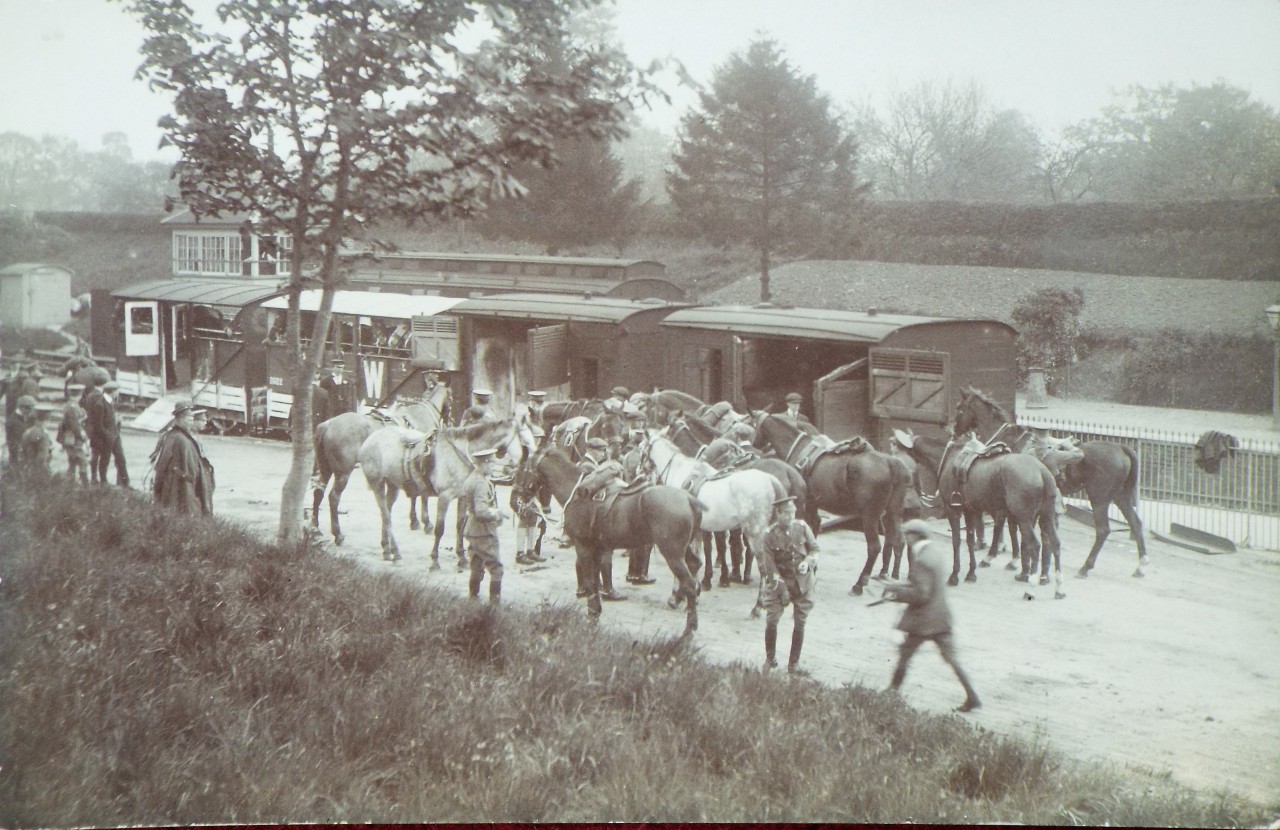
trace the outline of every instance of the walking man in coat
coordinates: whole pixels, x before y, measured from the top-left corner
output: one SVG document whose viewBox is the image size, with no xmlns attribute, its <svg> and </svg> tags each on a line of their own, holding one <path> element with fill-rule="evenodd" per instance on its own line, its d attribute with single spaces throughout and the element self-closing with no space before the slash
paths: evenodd
<svg viewBox="0 0 1280 830">
<path fill-rule="evenodd" d="M 937 644 L 942 657 L 952 667 L 966 694 L 966 698 L 956 711 L 967 712 L 980 708 L 981 703 L 966 674 L 957 660 L 951 633 L 952 621 L 946 598 L 946 582 L 950 569 L 949 557 L 933 542 L 927 525 L 923 520 L 913 519 L 903 524 L 902 530 L 913 557 L 908 584 L 887 586 L 885 590 L 884 599 L 908 604 L 897 627 L 906 633 L 901 649 L 889 690 L 897 692 L 903 681 L 911 658 L 925 641 L 932 640 Z"/>
<path fill-rule="evenodd" d="M 788 669 L 789 673 L 804 675 L 809 673 L 799 667 L 808 613 L 812 609 L 816 579 L 818 544 L 807 524 L 795 521 L 795 498 L 789 496 L 774 502 L 774 522 L 765 534 L 759 564 L 762 582 L 761 599 L 766 615 L 765 642 L 765 671 L 777 668 L 776 647 L 779 620 L 787 603 L 793 605 L 793 627 Z"/>
<path fill-rule="evenodd" d="M 469 597 L 478 599 L 485 572 L 489 574 L 489 601 L 496 605 L 499 601 L 504 570 L 499 557 L 498 526 L 508 514 L 498 507 L 496 489 L 491 479 L 497 474 L 499 463 L 494 449 L 485 449 L 472 454 L 476 467 L 464 482 L 460 503 L 465 515 L 464 535 L 470 559 Z"/>
<path fill-rule="evenodd" d="M 207 458 L 195 436 L 195 411 L 191 404 L 181 401 L 174 408 L 175 423 L 160 437 L 152 457 L 155 467 L 153 490 L 157 502 L 175 511 L 192 515 L 212 513 L 212 500 L 214 488 L 213 465 Z"/>
</svg>

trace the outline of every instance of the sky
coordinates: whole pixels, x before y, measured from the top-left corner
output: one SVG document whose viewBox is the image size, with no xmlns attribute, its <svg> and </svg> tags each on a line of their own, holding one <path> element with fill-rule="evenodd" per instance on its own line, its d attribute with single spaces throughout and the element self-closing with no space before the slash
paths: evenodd
<svg viewBox="0 0 1280 830">
<path fill-rule="evenodd" d="M 815 77 L 819 88 L 838 106 L 883 105 L 890 93 L 926 80 L 977 81 L 995 106 L 1020 110 L 1048 135 L 1095 115 L 1128 85 L 1208 85 L 1221 80 L 1250 92 L 1254 98 L 1280 112 L 1280 0 L 615 0 L 616 26 L 624 48 L 637 64 L 675 57 L 699 83 L 709 83 L 716 67 L 760 37 L 772 37 L 799 71 Z M 107 132 L 125 132 L 138 159 L 159 158 L 157 119 L 167 111 L 168 101 L 135 79 L 143 31 L 118 2 L 103 0 L 0 0 L 0 131 L 72 137 L 87 149 L 96 149 Z M 676 83 L 674 72 L 664 72 L 657 80 L 674 97 L 673 105 L 641 113 L 642 122 L 671 133 L 696 97 Z M 212 0 L 189 0 L 198 7 L 211 5 Z"/>
</svg>

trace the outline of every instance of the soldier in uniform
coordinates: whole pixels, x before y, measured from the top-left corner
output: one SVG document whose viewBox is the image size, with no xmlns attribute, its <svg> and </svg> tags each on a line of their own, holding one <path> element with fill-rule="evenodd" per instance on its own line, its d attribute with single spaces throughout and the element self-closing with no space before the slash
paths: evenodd
<svg viewBox="0 0 1280 830">
<path fill-rule="evenodd" d="M 807 524 L 795 521 L 795 498 L 789 496 L 774 502 L 774 522 L 765 534 L 759 564 L 762 579 L 761 600 L 766 613 L 765 644 L 765 671 L 777 668 L 776 649 L 778 622 L 787 603 L 793 605 L 793 629 L 788 671 L 793 674 L 808 674 L 799 665 L 807 616 L 812 608 L 816 578 L 818 543 Z"/>
<path fill-rule="evenodd" d="M 499 556 L 497 527 L 507 514 L 498 507 L 495 484 L 491 480 L 497 472 L 498 462 L 495 449 L 485 449 L 472 454 L 476 467 L 463 484 L 460 505 L 465 514 L 464 535 L 470 557 L 469 597 L 478 599 L 481 584 L 486 570 L 490 577 L 489 598 L 492 605 L 499 602 L 503 569 Z"/>
<path fill-rule="evenodd" d="M 542 391 L 533 390 L 526 393 L 528 401 L 517 404 L 514 415 L 517 429 L 520 436 L 522 445 L 532 452 L 536 450 L 545 433 L 541 425 L 541 409 L 546 393 Z"/>
<path fill-rule="evenodd" d="M 460 425 L 467 425 L 479 422 L 493 417 L 490 410 L 491 391 L 486 389 L 472 389 L 473 404 L 463 414 L 460 420 Z"/>
<path fill-rule="evenodd" d="M 945 583 L 950 570 L 950 558 L 932 541 L 928 526 L 923 520 L 915 519 L 903 523 L 902 531 L 911 552 L 911 566 L 908 576 L 908 584 L 886 586 L 884 599 L 908 604 L 897 627 L 906 634 L 900 649 L 899 659 L 891 680 L 890 691 L 897 691 L 903 682 L 911 657 L 926 640 L 934 640 L 943 658 L 953 669 L 966 694 L 966 698 L 956 711 L 968 712 L 980 707 L 981 703 L 966 674 L 957 660 L 951 634 L 952 622 L 947 600 Z"/>
<path fill-rule="evenodd" d="M 330 417 L 346 412 L 354 411 L 354 407 L 345 394 L 345 385 L 343 381 L 344 363 L 340 360 L 331 360 L 328 369 L 320 380 L 319 385 L 328 396 L 327 406 Z"/>
<path fill-rule="evenodd" d="M 33 406 L 31 410 L 31 422 L 20 439 L 20 454 L 22 474 L 28 481 L 36 481 L 49 478 L 53 444 L 43 426 L 43 413 Z"/>
<path fill-rule="evenodd" d="M 626 578 L 628 583 L 642 585 L 652 584 L 658 581 L 648 575 L 652 545 L 630 548 L 627 553 L 628 561 L 628 573 Z M 640 477 L 640 472 L 646 435 L 643 429 L 633 429 L 631 433 L 631 446 L 623 458 L 622 465 L 626 480 L 633 481 Z"/>
<path fill-rule="evenodd" d="M 63 448 L 68 460 L 67 476 L 73 481 L 78 477 L 81 482 L 88 482 L 88 436 L 84 425 L 87 415 L 76 400 L 83 392 L 83 385 L 73 384 L 68 387 L 67 401 L 64 407 L 63 418 L 58 428 L 56 440 Z"/>
<path fill-rule="evenodd" d="M 593 483 L 589 492 L 584 491 L 584 495 L 593 499 L 593 511 L 599 510 L 599 505 L 594 502 L 595 495 L 603 490 L 609 480 L 622 477 L 623 471 L 622 465 L 608 457 L 608 444 L 604 439 L 596 437 L 588 439 L 585 453 L 578 466 L 584 475 L 583 484 L 587 484 L 589 478 Z M 622 601 L 628 598 L 614 588 L 612 574 L 612 550 L 601 556 L 599 571 L 602 599 L 608 601 Z M 588 535 L 593 533 L 597 518 L 594 512 L 588 524 Z M 586 596 L 585 586 L 579 586 L 578 597 Z"/>
<path fill-rule="evenodd" d="M 626 387 L 616 386 L 611 390 L 610 397 L 602 402 L 606 410 L 618 414 L 623 415 L 627 414 L 630 392 Z"/>
<path fill-rule="evenodd" d="M 36 403 L 35 397 L 24 394 L 13 398 L 14 407 L 7 416 L 5 425 L 6 443 L 10 465 L 17 469 L 21 468 L 22 452 L 21 448 L 23 436 L 35 421 Z M 13 396 L 12 386 L 9 395 Z"/>
<path fill-rule="evenodd" d="M 175 422 L 160 438 L 151 457 L 155 466 L 153 493 L 157 502 L 180 513 L 211 515 L 214 486 L 213 467 L 196 438 L 196 411 L 190 403 L 179 402 L 174 409 Z"/>
</svg>

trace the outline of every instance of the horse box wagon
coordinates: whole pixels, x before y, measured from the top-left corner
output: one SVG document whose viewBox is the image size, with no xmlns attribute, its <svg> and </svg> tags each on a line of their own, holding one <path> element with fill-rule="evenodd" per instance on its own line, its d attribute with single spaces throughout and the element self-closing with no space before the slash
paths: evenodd
<svg viewBox="0 0 1280 830">
<path fill-rule="evenodd" d="M 475 386 L 493 390 L 493 405 L 496 411 L 509 412 L 519 392 L 537 388 L 548 392 L 550 400 L 607 397 L 613 385 L 624 385 L 633 390 L 651 389 L 663 384 L 663 337 L 658 325 L 664 317 L 685 305 L 658 299 L 632 299 L 593 295 L 581 296 L 522 293 L 489 295 L 465 300 L 452 310 L 462 319 L 463 371 Z"/>
<path fill-rule="evenodd" d="M 986 390 L 1013 413 L 1016 387 L 1016 330 L 1001 321 L 955 319 L 892 314 L 783 307 L 763 304 L 751 306 L 699 306 L 677 310 L 662 319 L 661 328 L 668 333 L 665 355 L 667 384 L 707 401 L 728 400 L 737 406 L 780 411 L 789 392 L 803 396 L 802 410 L 820 431 L 837 440 L 860 434 L 883 448 L 893 428 L 910 428 L 921 434 L 940 435 L 963 387 L 970 385 Z"/>
</svg>

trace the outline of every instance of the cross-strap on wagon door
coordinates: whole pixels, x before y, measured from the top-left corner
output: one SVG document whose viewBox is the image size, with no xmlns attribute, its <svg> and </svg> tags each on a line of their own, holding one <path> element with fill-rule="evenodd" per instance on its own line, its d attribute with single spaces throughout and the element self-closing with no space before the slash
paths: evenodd
<svg viewBox="0 0 1280 830">
<path fill-rule="evenodd" d="M 448 371 L 456 371 L 459 367 L 458 324 L 457 318 L 449 315 L 415 315 L 411 321 L 412 331 L 410 345 L 412 359 L 420 365 L 438 363 L 438 368 Z"/>
<path fill-rule="evenodd" d="M 548 389 L 567 382 L 568 378 L 568 324 L 557 324 L 532 328 L 527 333 L 527 381 L 530 389 Z"/>
<path fill-rule="evenodd" d="M 898 419 L 938 424 L 945 424 L 948 417 L 949 354 L 941 352 L 883 348 L 872 348 L 869 352 L 871 364 L 871 413 L 878 418 Z"/>
<path fill-rule="evenodd" d="M 866 437 L 871 435 L 868 401 L 868 389 L 867 358 L 863 358 L 835 369 L 814 382 L 814 405 L 817 421 L 815 425 L 819 431 L 835 440 L 842 440 L 858 435 Z"/>
</svg>

